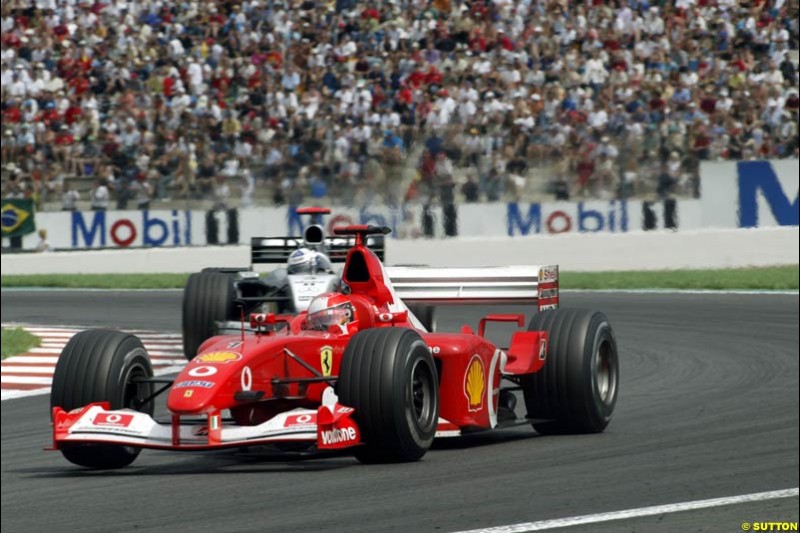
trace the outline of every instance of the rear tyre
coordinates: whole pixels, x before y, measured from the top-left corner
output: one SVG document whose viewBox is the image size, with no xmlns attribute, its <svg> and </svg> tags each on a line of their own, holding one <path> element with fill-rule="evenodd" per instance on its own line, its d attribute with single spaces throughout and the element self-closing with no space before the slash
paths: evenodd
<svg viewBox="0 0 800 533">
<path fill-rule="evenodd" d="M 350 341 L 343 356 L 337 389 L 340 403 L 355 409 L 354 418 L 360 429 L 364 444 L 356 449 L 355 456 L 364 463 L 417 461 L 424 456 L 433 441 L 438 423 L 439 404 L 437 371 L 430 350 L 416 331 L 404 328 L 375 328 L 359 332 Z"/>
<path fill-rule="evenodd" d="M 617 398 L 619 374 L 617 345 L 615 336 L 607 318 L 603 313 L 586 310 L 565 308 L 542 312 L 533 316 L 528 327 L 528 331 L 547 331 L 549 336 L 548 356 L 543 368 L 538 372 L 523 379 L 523 392 L 529 419 L 540 420 L 532 424 L 537 432 L 544 434 L 567 433 L 598 433 L 603 431 L 610 421 Z"/>
<path fill-rule="evenodd" d="M 184 288 L 182 320 L 184 356 L 189 360 L 194 358 L 200 345 L 207 339 L 214 335 L 216 331 L 216 322 L 236 319 L 234 304 L 235 293 L 234 278 L 232 274 L 211 270 L 191 274 Z"/>
<path fill-rule="evenodd" d="M 60 407 L 67 411 L 85 406 L 94 402 L 108 402 L 111 409 L 131 409 L 152 415 L 154 407 L 152 400 L 144 403 L 152 393 L 152 384 L 134 384 L 133 378 L 153 377 L 153 371 L 149 358 L 141 341 L 135 336 L 118 331 L 104 330 L 87 330 L 73 336 L 62 351 L 54 372 L 51 396 L 51 413 L 53 407 Z M 77 465 L 97 469 L 112 469 L 127 466 L 135 460 L 141 450 L 125 446 L 98 444 L 63 444 L 60 450 L 67 460 Z"/>
<path fill-rule="evenodd" d="M 428 332 L 435 332 L 437 328 L 436 309 L 434 306 L 421 304 L 412 304 L 407 306 L 409 310 L 423 325 Z"/>
</svg>

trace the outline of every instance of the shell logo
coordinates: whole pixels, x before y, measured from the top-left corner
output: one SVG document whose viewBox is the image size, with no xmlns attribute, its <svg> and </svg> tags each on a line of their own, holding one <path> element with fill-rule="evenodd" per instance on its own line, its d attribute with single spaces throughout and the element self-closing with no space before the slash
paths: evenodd
<svg viewBox="0 0 800 533">
<path fill-rule="evenodd" d="M 481 358 L 477 355 L 473 355 L 467 367 L 464 382 L 464 389 L 465 395 L 468 401 L 468 410 L 472 412 L 483 410 L 484 393 L 486 389 L 486 381 L 484 364 Z"/>
<path fill-rule="evenodd" d="M 212 352 L 200 355 L 192 361 L 203 363 L 226 363 L 239 360 L 242 356 L 239 353 L 222 351 L 220 352 Z"/>
</svg>

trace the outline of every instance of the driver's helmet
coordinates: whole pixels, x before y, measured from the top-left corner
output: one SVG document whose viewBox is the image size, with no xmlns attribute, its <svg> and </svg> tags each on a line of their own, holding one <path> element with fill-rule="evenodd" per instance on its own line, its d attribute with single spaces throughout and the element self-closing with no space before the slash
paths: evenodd
<svg viewBox="0 0 800 533">
<path fill-rule="evenodd" d="M 307 315 L 307 320 L 308 328 L 312 330 L 327 331 L 330 326 L 340 326 L 346 329 L 347 324 L 355 320 L 355 315 L 353 306 L 347 297 L 340 293 L 323 293 L 313 299 L 308 308 Z"/>
<path fill-rule="evenodd" d="M 288 274 L 308 274 L 318 272 L 333 272 L 331 261 L 323 254 L 319 252 L 305 248 L 299 248 L 290 254 L 287 264 L 287 270 Z"/>
</svg>

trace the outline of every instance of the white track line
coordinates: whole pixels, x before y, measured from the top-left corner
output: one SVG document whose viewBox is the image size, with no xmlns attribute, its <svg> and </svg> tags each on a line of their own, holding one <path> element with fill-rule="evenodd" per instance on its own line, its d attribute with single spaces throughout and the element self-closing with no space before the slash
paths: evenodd
<svg viewBox="0 0 800 533">
<path fill-rule="evenodd" d="M 60 354 L 62 350 L 59 348 L 53 348 L 35 347 L 29 349 L 27 353 L 32 354 Z"/>
<path fill-rule="evenodd" d="M 148 354 L 152 357 L 158 357 L 181 358 L 183 357 L 183 351 L 178 349 L 168 350 L 152 350 L 148 349 Z M 48 348 L 36 347 L 28 350 L 27 355 L 33 355 L 37 354 L 46 355 L 57 356 L 61 354 L 62 349 L 58 348 Z"/>
<path fill-rule="evenodd" d="M 50 386 L 52 383 L 52 376 L 44 377 L 36 377 L 14 376 L 4 376 L 6 375 L 0 377 L 0 383 L 11 384 L 40 384 L 44 386 Z"/>
<path fill-rule="evenodd" d="M 58 355 L 16 355 L 3 360 L 3 363 L 44 363 L 51 364 L 53 369 L 58 361 Z M 155 355 L 151 355 L 150 358 L 153 364 L 160 364 L 176 362 L 185 362 L 186 360 L 181 352 L 181 354 Z"/>
<path fill-rule="evenodd" d="M 655 506 L 631 509 L 627 510 L 532 522 L 462 531 L 456 533 L 523 533 L 613 521 L 641 517 L 658 515 L 745 503 L 793 497 L 797 497 L 800 493 L 800 489 L 796 487 L 789 489 L 718 498 Z"/>
<path fill-rule="evenodd" d="M 24 374 L 39 374 L 53 377 L 55 366 L 46 366 L 4 365 L 0 369 L 0 374 L 11 376 L 11 375 Z M 151 362 L 153 367 L 160 368 L 174 366 L 186 360 L 176 358 L 174 359 L 168 359 L 153 361 Z"/>
<path fill-rule="evenodd" d="M 36 331 L 24 326 L 20 326 L 33 334 L 48 340 L 50 342 L 66 342 L 76 334 L 83 330 L 67 332 L 56 332 Z M 136 335 L 145 343 L 155 343 L 182 344 L 182 337 L 179 335 L 146 335 L 128 331 L 125 333 L 130 333 Z"/>
<path fill-rule="evenodd" d="M 55 334 L 36 332 L 28 330 L 31 333 L 43 339 L 43 343 L 64 345 L 77 333 L 59 334 Z M 137 335 L 139 338 L 145 345 L 150 344 L 176 346 L 182 346 L 182 340 L 178 337 L 170 337 L 151 338 L 139 335 Z"/>
<path fill-rule="evenodd" d="M 9 375 L 20 374 L 40 374 L 52 377 L 55 368 L 51 366 L 46 367 L 30 366 L 2 366 L 0 369 L 0 373 Z"/>
<path fill-rule="evenodd" d="M 58 356 L 24 355 L 14 356 L 8 358 L 3 361 L 4 363 L 8 362 L 15 363 L 44 363 L 53 364 L 53 369 L 58 360 Z"/>
<path fill-rule="evenodd" d="M 21 327 L 33 333 L 37 333 L 48 334 L 48 336 L 68 336 L 91 328 L 91 326 L 60 327 L 38 326 L 28 325 L 24 323 L 2 323 L 3 327 Z M 162 333 L 150 330 L 133 329 L 129 330 L 126 329 L 125 332 L 139 335 L 143 338 L 154 338 L 181 339 L 181 335 L 177 333 L 170 333 L 166 332 Z"/>
<path fill-rule="evenodd" d="M 169 343 L 156 343 L 144 341 L 143 343 L 146 348 L 157 350 L 182 350 L 182 344 L 177 342 Z M 40 344 L 39 348 L 52 349 L 63 349 L 67 344 L 66 340 L 60 340 L 48 339 Z"/>
</svg>

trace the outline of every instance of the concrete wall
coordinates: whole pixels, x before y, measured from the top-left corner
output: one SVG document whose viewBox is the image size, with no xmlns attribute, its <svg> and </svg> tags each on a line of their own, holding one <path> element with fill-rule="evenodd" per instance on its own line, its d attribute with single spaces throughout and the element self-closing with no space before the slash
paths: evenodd
<svg viewBox="0 0 800 533">
<path fill-rule="evenodd" d="M 542 235 L 522 237 L 466 238 L 436 240 L 390 241 L 387 246 L 387 265 L 424 264 L 434 266 L 484 266 L 558 264 L 565 270 L 575 271 L 676 269 L 683 268 L 723 268 L 793 264 L 799 263 L 800 233 L 797 227 L 775 227 L 771 228 L 643 232 L 620 234 L 573 234 L 553 236 Z M 38 254 L 2 254 L 2 274 L 89 273 L 176 273 L 197 271 L 207 266 L 241 267 L 249 264 L 249 246 L 226 246 L 222 247 L 197 247 L 61 252 Z"/>
</svg>

